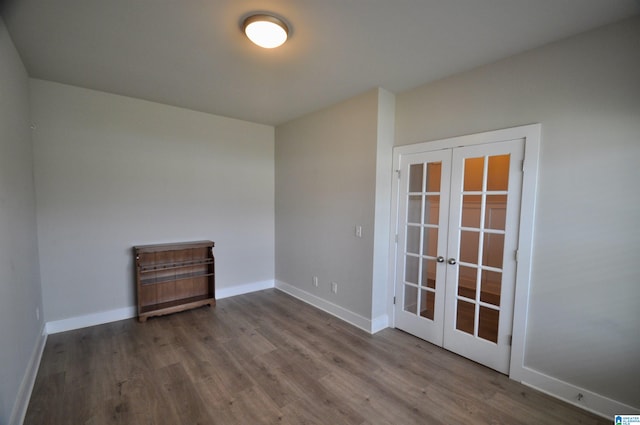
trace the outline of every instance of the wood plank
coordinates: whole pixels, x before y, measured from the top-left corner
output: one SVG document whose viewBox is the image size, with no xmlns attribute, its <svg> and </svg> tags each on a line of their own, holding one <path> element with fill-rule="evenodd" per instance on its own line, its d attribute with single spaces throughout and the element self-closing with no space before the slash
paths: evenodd
<svg viewBox="0 0 640 425">
<path fill-rule="evenodd" d="M 603 425 L 611 422 L 512 381 L 503 375 L 400 331 L 388 328 L 373 336 L 276 290 L 268 290 L 220 300 L 216 308 L 189 310 L 179 315 L 161 316 L 142 324 L 133 319 L 49 336 L 24 424 L 164 424 L 171 423 L 234 424 L 339 424 L 362 425 L 466 423 L 481 424 L 574 424 Z"/>
</svg>

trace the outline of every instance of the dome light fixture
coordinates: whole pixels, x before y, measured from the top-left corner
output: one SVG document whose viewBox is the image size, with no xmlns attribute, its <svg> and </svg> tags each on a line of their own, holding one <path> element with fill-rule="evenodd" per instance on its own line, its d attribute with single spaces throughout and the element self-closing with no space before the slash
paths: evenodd
<svg viewBox="0 0 640 425">
<path fill-rule="evenodd" d="M 274 16 L 266 14 L 255 14 L 246 18 L 243 23 L 243 29 L 247 37 L 255 44 L 261 47 L 269 49 L 277 47 L 281 45 L 287 40 L 289 29 L 285 22 Z"/>
</svg>

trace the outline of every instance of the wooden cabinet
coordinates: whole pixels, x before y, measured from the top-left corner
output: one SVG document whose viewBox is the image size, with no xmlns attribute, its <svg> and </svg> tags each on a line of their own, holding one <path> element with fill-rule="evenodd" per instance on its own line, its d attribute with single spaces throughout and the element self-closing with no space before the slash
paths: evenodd
<svg viewBox="0 0 640 425">
<path fill-rule="evenodd" d="M 214 241 L 198 241 L 194 242 L 137 246 L 133 247 L 135 260 L 138 316 L 139 321 L 144 322 L 148 317 L 168 314 L 206 305 L 215 306 L 215 268 L 213 251 Z"/>
</svg>

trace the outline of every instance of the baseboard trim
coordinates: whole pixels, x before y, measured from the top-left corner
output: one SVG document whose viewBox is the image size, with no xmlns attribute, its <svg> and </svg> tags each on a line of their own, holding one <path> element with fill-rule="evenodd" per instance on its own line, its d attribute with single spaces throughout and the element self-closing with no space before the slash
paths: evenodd
<svg viewBox="0 0 640 425">
<path fill-rule="evenodd" d="M 523 367 L 520 372 L 522 378 L 521 383 L 551 396 L 600 416 L 609 420 L 613 420 L 615 414 L 636 414 L 640 413 L 640 409 L 625 404 L 588 390 L 547 375 L 543 373 L 528 367 Z M 579 400 L 579 394 L 583 395 Z"/>
<path fill-rule="evenodd" d="M 263 290 L 267 289 L 274 288 L 275 284 L 274 280 L 267 280 L 263 281 L 240 285 L 220 289 L 216 289 L 216 299 L 222 299 L 235 296 Z"/>
<path fill-rule="evenodd" d="M 31 355 L 17 395 L 16 400 L 9 421 L 9 425 L 19 425 L 23 423 L 26 415 L 29 403 L 39 368 L 47 338 L 47 334 L 45 330 L 45 325 L 43 324 L 40 335 L 35 345 Z"/>
<path fill-rule="evenodd" d="M 373 319 L 371 323 L 371 333 L 374 334 L 380 331 L 389 327 L 389 318 L 387 314 L 385 314 Z"/>
<path fill-rule="evenodd" d="M 47 334 L 52 334 L 103 324 L 131 318 L 136 316 L 136 307 L 131 306 L 122 308 L 99 312 L 81 316 L 77 316 L 65 319 L 47 322 L 46 327 Z"/>
<path fill-rule="evenodd" d="M 137 310 L 135 306 L 116 309 L 58 320 L 52 321 L 46 323 L 46 334 L 53 334 L 112 322 L 122 320 L 129 319 L 137 316 Z M 274 280 L 264 281 L 224 288 L 216 290 L 216 299 L 221 299 L 229 297 L 258 291 L 274 287 Z"/>
<path fill-rule="evenodd" d="M 372 333 L 372 321 L 362 316 L 310 293 L 282 281 L 276 280 L 275 283 L 275 288 L 313 306 L 334 316 L 346 322 L 363 330 L 368 333 Z"/>
</svg>

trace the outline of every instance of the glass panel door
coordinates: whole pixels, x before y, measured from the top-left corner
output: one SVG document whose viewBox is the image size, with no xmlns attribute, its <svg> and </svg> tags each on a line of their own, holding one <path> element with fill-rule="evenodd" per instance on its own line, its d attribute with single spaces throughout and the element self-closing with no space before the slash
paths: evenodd
<svg viewBox="0 0 640 425">
<path fill-rule="evenodd" d="M 506 373 L 509 365 L 509 337 L 511 330 L 515 273 L 520 193 L 522 174 L 519 165 L 524 153 L 524 141 L 518 140 L 453 149 L 449 236 L 448 242 L 446 315 L 444 333 L 444 347 Z"/>
<path fill-rule="evenodd" d="M 409 155 L 401 159 L 400 180 L 400 191 L 398 249 L 398 272 L 397 281 L 401 282 L 399 294 L 401 311 L 396 314 L 396 326 L 437 344 L 442 345 L 442 326 L 444 315 L 444 257 L 446 250 L 446 235 L 448 219 L 448 191 L 450 175 L 450 151 Z"/>
<path fill-rule="evenodd" d="M 459 229 L 460 239 L 457 302 L 456 329 L 486 340 L 497 343 L 500 308 L 500 294 L 502 275 L 502 260 L 504 253 L 505 214 L 507 204 L 510 154 L 464 158 L 461 222 Z"/>
<path fill-rule="evenodd" d="M 517 252 L 520 235 L 527 259 L 523 264 L 523 273 L 529 270 L 531 211 L 521 211 L 525 144 L 528 137 L 510 129 L 448 139 L 394 149 L 394 163 L 398 172 L 398 185 L 393 189 L 397 196 L 393 211 L 396 218 L 394 326 L 500 372 L 509 373 L 516 288 Z M 521 361 L 522 310 L 518 310 L 515 358 Z M 522 308 L 527 295 L 519 292 L 517 305 Z M 528 286 L 525 276 L 521 276 L 519 291 Z M 533 193 L 527 191 L 525 203 L 531 206 Z M 530 191 L 532 174 L 527 174 L 526 186 Z M 524 234 L 520 228 L 521 212 L 525 220 Z M 532 154 L 536 155 L 537 141 L 534 137 Z"/>
</svg>

